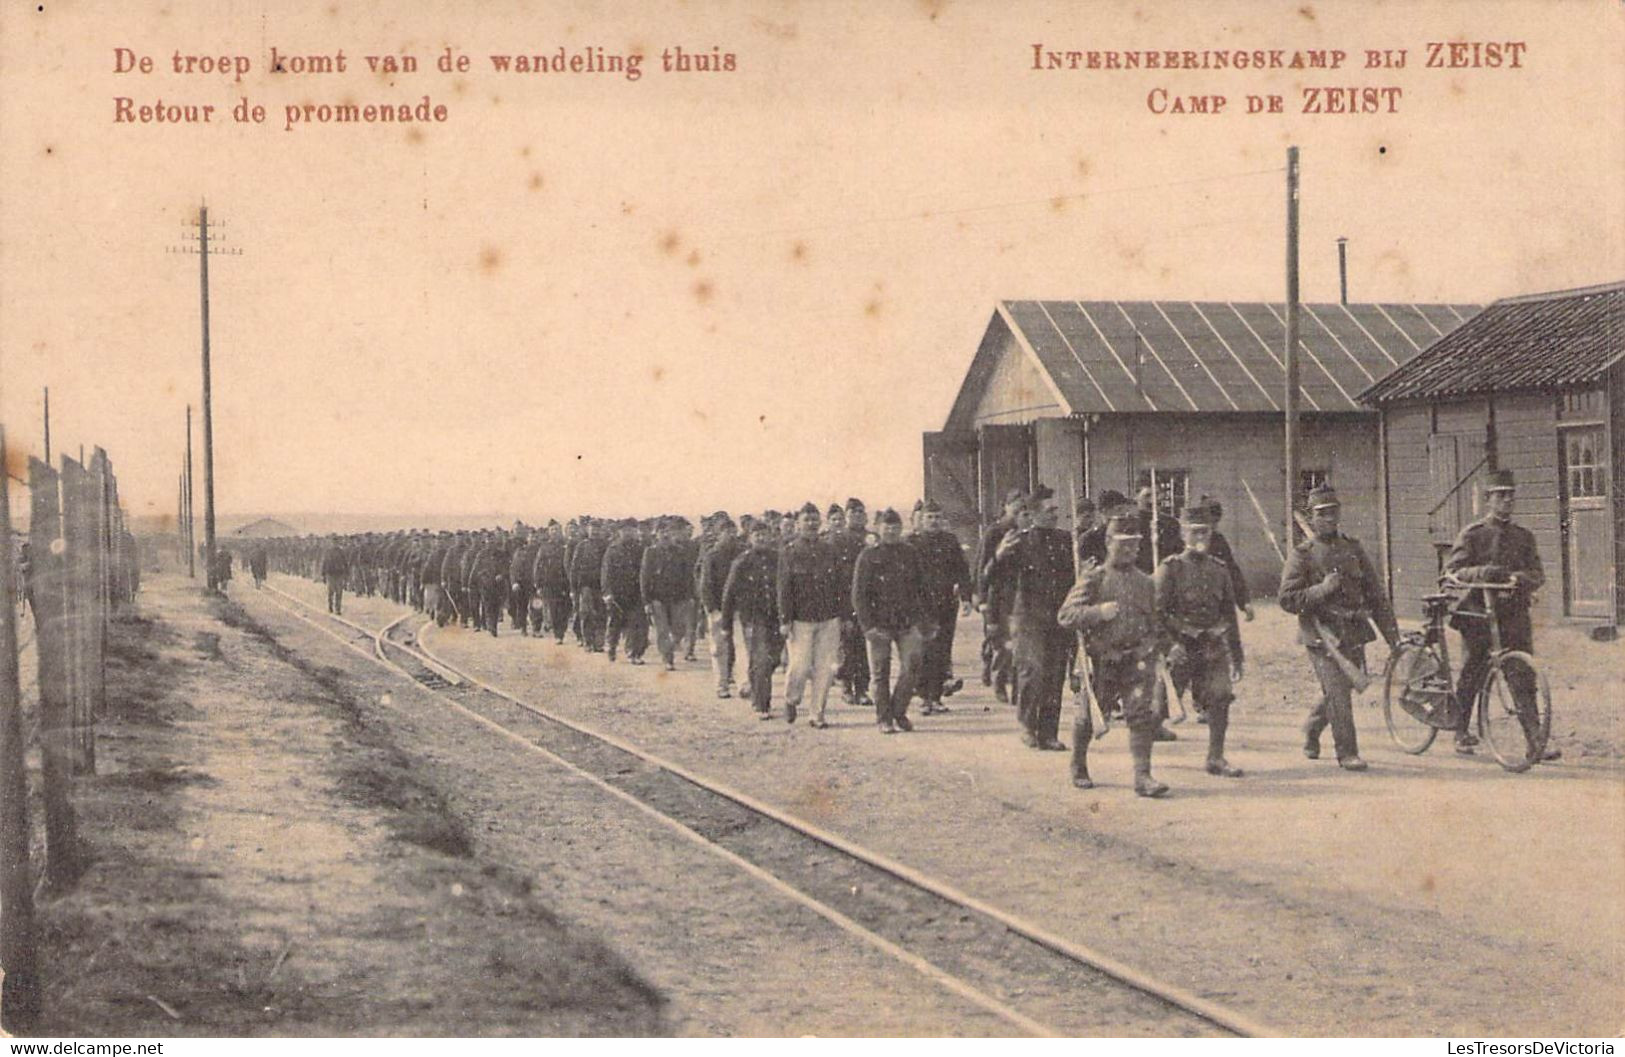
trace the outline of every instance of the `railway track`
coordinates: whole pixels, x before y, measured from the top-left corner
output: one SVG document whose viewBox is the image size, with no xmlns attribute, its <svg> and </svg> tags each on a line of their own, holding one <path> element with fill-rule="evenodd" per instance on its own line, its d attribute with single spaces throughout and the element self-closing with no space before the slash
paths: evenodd
<svg viewBox="0 0 1625 1057">
<path fill-rule="evenodd" d="M 434 623 L 408 611 L 375 632 L 268 585 L 274 604 L 449 704 L 472 722 L 580 776 L 868 944 L 1030 1035 L 1272 1036 L 1282 1031 L 1051 933 L 901 864 L 625 741 L 539 707 L 445 662 L 422 640 Z"/>
</svg>

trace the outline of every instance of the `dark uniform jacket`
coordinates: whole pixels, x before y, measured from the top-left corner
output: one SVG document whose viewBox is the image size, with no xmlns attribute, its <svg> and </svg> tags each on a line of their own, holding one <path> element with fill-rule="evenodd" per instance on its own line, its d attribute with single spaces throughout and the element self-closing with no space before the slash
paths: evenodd
<svg viewBox="0 0 1625 1057">
<path fill-rule="evenodd" d="M 1368 617 L 1375 621 L 1388 639 L 1398 638 L 1395 618 L 1384 588 L 1359 541 L 1339 533 L 1330 539 L 1315 538 L 1304 541 L 1292 550 L 1283 569 L 1278 598 L 1282 610 L 1299 616 L 1299 642 L 1318 649 L 1322 639 L 1315 626 L 1317 618 L 1346 650 L 1375 640 Z M 1335 591 L 1329 591 L 1323 582 L 1335 569 L 1341 579 Z"/>
<path fill-rule="evenodd" d="M 991 602 L 991 585 L 988 578 L 991 564 L 999 544 L 1005 535 L 1014 528 L 1014 521 L 1002 518 L 993 523 L 984 533 L 979 543 L 975 558 L 975 570 L 974 568 L 976 594 L 985 602 Z"/>
<path fill-rule="evenodd" d="M 835 549 L 840 563 L 838 572 L 844 584 L 851 584 L 859 556 L 867 548 L 866 533 L 860 533 L 847 529 L 829 534 L 829 541 Z M 844 618 L 855 619 L 855 611 L 849 611 L 842 614 Z"/>
<path fill-rule="evenodd" d="M 847 613 L 850 584 L 842 579 L 840 558 L 833 544 L 822 537 L 807 539 L 797 537 L 782 547 L 778 575 L 778 606 L 781 623 L 820 622 L 841 617 Z"/>
<path fill-rule="evenodd" d="M 640 608 L 643 604 L 640 587 L 640 577 L 644 545 L 641 540 L 617 540 L 605 550 L 601 568 L 601 590 L 623 608 Z"/>
<path fill-rule="evenodd" d="M 1075 575 L 1070 534 L 1059 529 L 1036 527 L 1022 534 L 1010 550 L 1000 557 L 996 553 L 990 565 L 989 584 L 994 592 L 1008 591 L 1011 597 L 1006 610 L 1017 627 L 1038 628 L 1054 628 L 1059 607 L 1073 584 Z"/>
<path fill-rule="evenodd" d="M 643 551 L 640 568 L 639 587 L 645 603 L 658 602 L 669 604 L 683 603 L 694 597 L 693 574 L 693 556 L 683 542 L 656 543 Z"/>
<path fill-rule="evenodd" d="M 961 601 L 969 602 L 973 589 L 969 567 L 958 539 L 953 533 L 944 530 L 933 532 L 922 532 L 911 537 L 911 543 L 919 553 L 922 601 L 928 613 L 934 613 L 945 607 L 952 607 Z"/>
<path fill-rule="evenodd" d="M 1106 524 L 1100 524 L 1078 535 L 1075 558 L 1079 569 L 1091 561 L 1098 565 L 1104 566 L 1107 561 L 1108 530 Z"/>
<path fill-rule="evenodd" d="M 349 554 L 343 547 L 335 545 L 327 548 L 323 551 L 320 566 L 321 575 L 325 579 L 343 579 L 347 577 L 351 566 Z"/>
<path fill-rule="evenodd" d="M 1445 560 L 1445 571 L 1466 582 L 1506 583 L 1513 573 L 1522 573 L 1525 584 L 1522 590 L 1497 593 L 1496 601 L 1499 614 L 1527 614 L 1533 592 L 1544 584 L 1545 578 L 1533 535 L 1529 530 L 1510 521 L 1500 521 L 1491 515 L 1465 526 L 1459 534 Z M 1457 611 L 1487 612 L 1483 591 L 1472 591 L 1461 602 Z"/>
<path fill-rule="evenodd" d="M 555 597 L 569 593 L 570 587 L 569 571 L 566 563 L 565 544 L 563 540 L 545 539 L 539 546 L 535 554 L 532 570 L 532 582 L 536 589 L 544 594 Z"/>
<path fill-rule="evenodd" d="M 609 544 L 603 537 L 595 538 L 585 537 L 578 541 L 573 551 L 570 572 L 572 588 L 577 591 L 585 589 L 598 593 L 601 588 L 602 563 Z"/>
<path fill-rule="evenodd" d="M 1240 663 L 1244 657 L 1236 614 L 1233 590 L 1227 567 L 1211 556 L 1190 552 L 1181 552 L 1163 560 L 1155 575 L 1155 594 L 1158 616 L 1171 639 L 1182 644 L 1195 656 L 1206 655 L 1223 644 L 1233 663 Z"/>
<path fill-rule="evenodd" d="M 726 540 L 718 540 L 703 552 L 700 562 L 699 592 L 702 604 L 708 612 L 717 612 L 723 608 L 723 594 L 732 565 L 745 549 L 744 543 L 735 536 Z M 776 591 L 776 570 L 774 587 Z"/>
<path fill-rule="evenodd" d="M 509 564 L 509 578 L 511 583 L 519 585 L 521 589 L 528 591 L 534 587 L 534 563 L 539 544 L 528 543 L 515 549 Z"/>
<path fill-rule="evenodd" d="M 779 553 L 775 547 L 760 551 L 754 547 L 746 550 L 734 560 L 728 571 L 721 596 L 721 610 L 723 618 L 730 626 L 735 617 L 745 624 L 764 624 L 774 629 L 776 635 L 780 623 L 777 606 Z"/>
<path fill-rule="evenodd" d="M 915 545 L 903 542 L 883 543 L 864 549 L 858 556 L 853 575 L 852 608 L 863 630 L 878 629 L 898 631 L 926 622 L 927 610 L 922 593 L 922 558 Z"/>
<path fill-rule="evenodd" d="M 1058 613 L 1058 621 L 1062 626 L 1078 631 L 1090 655 L 1098 659 L 1112 660 L 1131 655 L 1147 655 L 1157 650 L 1163 637 L 1163 631 L 1155 609 L 1155 588 L 1153 578 L 1131 565 L 1124 569 L 1106 565 L 1086 570 L 1068 593 Z M 1116 602 L 1119 608 L 1116 616 L 1108 621 L 1101 608 L 1107 602 Z"/>
</svg>

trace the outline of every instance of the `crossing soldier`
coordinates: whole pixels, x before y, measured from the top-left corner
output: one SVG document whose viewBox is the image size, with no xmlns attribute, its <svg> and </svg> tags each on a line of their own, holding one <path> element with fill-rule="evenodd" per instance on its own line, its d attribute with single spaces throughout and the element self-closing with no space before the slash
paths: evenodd
<svg viewBox="0 0 1625 1057">
<path fill-rule="evenodd" d="M 1299 642 L 1305 646 L 1323 695 L 1304 723 L 1304 753 L 1310 760 L 1319 758 L 1321 733 L 1330 724 L 1338 763 L 1344 770 L 1363 771 L 1368 765 L 1360 758 L 1352 706 L 1352 686 L 1349 676 L 1330 654 L 1335 649 L 1357 669 L 1365 666 L 1364 647 L 1376 637 L 1370 627 L 1374 621 L 1391 648 L 1399 638 L 1393 610 L 1382 584 L 1360 543 L 1339 531 L 1340 504 L 1334 488 L 1324 484 L 1311 492 L 1308 498 L 1311 537 L 1293 549 L 1284 566 L 1278 597 L 1282 610 L 1299 617 Z"/>
<path fill-rule="evenodd" d="M 1057 624 L 1056 613 L 1075 580 L 1071 536 L 1056 527 L 1060 511 L 1052 490 L 1040 484 L 1034 491 L 1032 502 L 1037 505 L 1032 528 L 1021 528 L 1022 521 L 997 544 L 990 567 L 989 583 L 993 592 L 1005 591 L 1008 602 L 1001 616 L 1008 621 L 1017 680 L 1017 700 L 1023 743 L 1034 749 L 1063 752 L 1067 747 L 1057 738 L 1066 665 L 1076 643 L 1073 633 Z"/>
<path fill-rule="evenodd" d="M 1168 654 L 1168 665 L 1191 689 L 1194 705 L 1207 716 L 1209 741 L 1206 770 L 1211 775 L 1238 778 L 1244 773 L 1227 762 L 1224 753 L 1229 707 L 1234 698 L 1233 682 L 1244 673 L 1244 653 L 1237 623 L 1233 589 L 1228 569 L 1210 554 L 1212 516 L 1210 507 L 1198 504 L 1185 509 L 1182 530 L 1182 551 L 1163 559 L 1155 574 L 1155 598 L 1159 618 L 1172 644 Z"/>
</svg>

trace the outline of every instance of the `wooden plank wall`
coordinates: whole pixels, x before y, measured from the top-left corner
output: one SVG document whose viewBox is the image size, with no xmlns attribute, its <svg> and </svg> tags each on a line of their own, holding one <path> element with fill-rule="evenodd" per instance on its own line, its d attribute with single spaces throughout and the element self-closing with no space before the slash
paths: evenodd
<svg viewBox="0 0 1625 1057">
<path fill-rule="evenodd" d="M 977 405 L 974 421 L 975 426 L 990 424 L 1024 424 L 1042 417 L 1055 417 L 1063 413 L 1054 393 L 1038 369 L 1012 339 L 1007 339 L 1000 350 L 986 387 Z"/>
<path fill-rule="evenodd" d="M 1511 470 L 1518 488 L 1514 520 L 1533 532 L 1548 582 L 1537 598 L 1537 612 L 1550 620 L 1560 620 L 1565 612 L 1558 441 L 1556 427 L 1557 395 L 1496 395 L 1495 400 L 1495 444 L 1497 468 Z"/>
<path fill-rule="evenodd" d="M 1614 532 L 1615 623 L 1625 623 L 1625 360 L 1611 370 L 1608 382 L 1608 405 L 1611 464 L 1610 498 L 1612 509 Z"/>
<path fill-rule="evenodd" d="M 1052 487 L 1061 503 L 1062 519 L 1059 527 L 1071 531 L 1072 513 L 1068 497 L 1086 495 L 1082 454 L 1083 425 L 1079 421 L 1057 418 L 1039 419 L 1035 424 L 1036 444 L 1035 481 Z"/>
</svg>

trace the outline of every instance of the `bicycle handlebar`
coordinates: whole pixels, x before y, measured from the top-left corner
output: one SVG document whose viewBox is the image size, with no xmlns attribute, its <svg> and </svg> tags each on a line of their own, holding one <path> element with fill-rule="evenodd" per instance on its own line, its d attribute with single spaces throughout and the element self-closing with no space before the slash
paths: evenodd
<svg viewBox="0 0 1625 1057">
<path fill-rule="evenodd" d="M 1438 583 L 1443 586 L 1469 590 L 1506 591 L 1518 590 L 1521 586 L 1515 582 L 1493 583 L 1464 581 L 1452 576 L 1447 575 L 1439 578 Z"/>
</svg>

